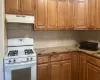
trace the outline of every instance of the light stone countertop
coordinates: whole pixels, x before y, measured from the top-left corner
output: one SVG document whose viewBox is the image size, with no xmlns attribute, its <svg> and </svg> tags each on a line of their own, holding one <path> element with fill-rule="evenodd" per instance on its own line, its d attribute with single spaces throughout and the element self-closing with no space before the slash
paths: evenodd
<svg viewBox="0 0 100 80">
<path fill-rule="evenodd" d="M 52 47 L 48 48 L 50 47 L 46 48 L 36 48 L 35 50 L 38 55 L 49 55 L 61 53 L 66 52 L 71 52 L 78 51 L 83 52 L 90 55 L 100 58 L 100 50 L 96 51 L 92 51 L 80 49 L 78 47 L 74 46 L 61 46 L 63 47 L 59 46 L 61 47 L 54 47 L 50 48 Z"/>
</svg>

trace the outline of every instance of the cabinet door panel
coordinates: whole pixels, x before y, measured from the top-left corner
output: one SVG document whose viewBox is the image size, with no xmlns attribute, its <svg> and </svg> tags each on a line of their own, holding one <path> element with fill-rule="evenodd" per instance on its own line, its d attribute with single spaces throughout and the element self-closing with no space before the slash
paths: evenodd
<svg viewBox="0 0 100 80">
<path fill-rule="evenodd" d="M 96 0 L 96 28 L 99 28 L 100 30 L 100 0 Z"/>
<path fill-rule="evenodd" d="M 75 6 L 74 13 L 74 25 L 77 30 L 77 28 L 82 29 L 87 28 L 87 0 L 76 0 L 74 4 L 75 4 L 74 8 Z"/>
<path fill-rule="evenodd" d="M 61 76 L 60 78 L 61 75 L 59 74 L 61 73 L 61 69 L 60 62 L 52 62 L 51 65 L 51 80 L 61 80 Z"/>
<path fill-rule="evenodd" d="M 68 21 L 67 25 L 69 29 L 73 29 L 73 22 L 74 14 L 73 10 L 74 4 L 73 0 L 67 0 L 68 2 L 68 15 L 66 15 Z"/>
<path fill-rule="evenodd" d="M 22 6 L 21 4 L 22 14 L 26 15 L 24 14 L 29 15 L 35 15 L 33 14 L 34 12 L 34 1 L 32 0 L 21 0 L 21 2 Z"/>
<path fill-rule="evenodd" d="M 87 65 L 87 80 L 100 80 L 100 68 L 97 67 L 89 63 Z"/>
<path fill-rule="evenodd" d="M 79 80 L 79 54 L 80 53 L 76 52 L 72 54 L 72 80 Z"/>
<path fill-rule="evenodd" d="M 48 15 L 48 28 L 57 28 L 57 0 L 48 0 L 48 5 L 47 3 L 48 7 L 48 13 L 47 11 Z"/>
<path fill-rule="evenodd" d="M 35 24 L 36 28 L 46 28 L 46 22 L 47 24 L 46 19 L 46 0 L 36 0 L 36 19 Z"/>
<path fill-rule="evenodd" d="M 95 28 L 96 15 L 96 0 L 88 0 L 88 9 L 89 17 L 88 15 L 89 19 L 88 17 L 89 21 L 89 27 L 91 28 Z"/>
<path fill-rule="evenodd" d="M 38 65 L 38 80 L 50 80 L 50 74 L 49 70 L 50 70 L 49 64 L 42 64 Z"/>
<path fill-rule="evenodd" d="M 79 55 L 79 62 L 80 60 L 79 67 L 79 80 L 86 80 L 86 54 L 80 52 Z"/>
<path fill-rule="evenodd" d="M 65 61 L 62 61 L 61 64 L 62 64 L 61 69 L 62 69 L 61 72 L 62 70 L 61 75 L 61 80 L 71 80 L 71 61 L 69 60 Z"/>
<path fill-rule="evenodd" d="M 61 0 L 59 0 L 58 5 L 58 28 L 64 28 L 62 29 L 66 28 L 66 23 L 67 23 L 66 19 L 67 11 L 67 1 Z"/>
<path fill-rule="evenodd" d="M 6 3 L 5 7 L 6 5 L 6 13 L 9 13 L 16 14 L 20 13 L 20 0 L 7 0 L 5 1 Z"/>
</svg>

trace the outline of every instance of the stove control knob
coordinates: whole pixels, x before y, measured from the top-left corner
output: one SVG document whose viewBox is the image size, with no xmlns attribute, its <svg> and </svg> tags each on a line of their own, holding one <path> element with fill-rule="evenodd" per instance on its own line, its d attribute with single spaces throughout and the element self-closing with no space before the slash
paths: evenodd
<svg viewBox="0 0 100 80">
<path fill-rule="evenodd" d="M 13 62 L 15 63 L 16 61 L 14 58 Z"/>
<path fill-rule="evenodd" d="M 11 60 L 9 60 L 9 63 L 11 63 Z"/>
<path fill-rule="evenodd" d="M 32 56 L 31 59 L 32 60 L 33 60 Z"/>
<path fill-rule="evenodd" d="M 27 58 L 27 61 L 29 61 L 29 58 Z"/>
</svg>

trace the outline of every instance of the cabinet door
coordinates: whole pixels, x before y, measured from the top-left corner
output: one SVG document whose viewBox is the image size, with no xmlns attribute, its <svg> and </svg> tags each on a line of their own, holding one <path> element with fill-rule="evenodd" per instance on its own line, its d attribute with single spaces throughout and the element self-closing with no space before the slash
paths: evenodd
<svg viewBox="0 0 100 80">
<path fill-rule="evenodd" d="M 50 74 L 49 70 L 50 70 L 49 64 L 42 64 L 38 65 L 38 70 L 37 68 L 38 72 L 38 76 L 37 74 L 38 77 L 38 80 L 50 80 Z"/>
<path fill-rule="evenodd" d="M 95 28 L 96 23 L 95 25 L 96 17 L 96 0 L 88 0 L 88 9 L 89 17 L 88 15 L 89 19 L 88 17 L 89 21 L 89 28 Z"/>
<path fill-rule="evenodd" d="M 20 5 L 20 0 L 7 0 L 5 1 L 6 3 L 5 7 L 6 5 L 6 13 L 16 14 L 20 13 L 21 6 Z"/>
<path fill-rule="evenodd" d="M 21 14 L 28 15 L 34 15 L 34 0 L 21 0 L 21 7 L 22 11 L 21 9 Z"/>
<path fill-rule="evenodd" d="M 79 53 L 78 52 L 74 52 L 72 55 L 72 80 L 79 80 Z"/>
<path fill-rule="evenodd" d="M 48 5 L 48 7 L 47 11 L 48 9 L 47 13 L 49 14 L 47 14 L 48 18 L 48 28 L 51 29 L 57 29 L 57 3 L 58 5 L 57 0 L 48 0 L 47 7 Z"/>
<path fill-rule="evenodd" d="M 100 80 L 100 68 L 97 67 L 89 63 L 87 63 L 87 80 Z"/>
<path fill-rule="evenodd" d="M 80 60 L 79 65 L 79 80 L 86 80 L 86 54 L 79 52 L 79 62 Z"/>
<path fill-rule="evenodd" d="M 46 20 L 47 22 L 46 17 L 47 19 L 46 15 L 47 11 L 46 13 L 46 6 L 47 8 L 46 3 L 47 0 L 36 0 L 36 9 L 35 13 L 36 11 L 35 15 L 36 19 L 35 17 L 35 28 L 38 29 L 46 29 L 46 22 L 47 24 Z"/>
<path fill-rule="evenodd" d="M 68 61 L 62 61 L 61 64 L 61 80 L 71 80 L 71 60 L 66 60 Z"/>
<path fill-rule="evenodd" d="M 58 3 L 58 28 L 62 29 L 66 29 L 67 27 L 67 23 L 68 23 L 67 19 L 68 11 L 67 12 L 68 8 L 67 10 L 68 6 L 68 1 L 66 0 L 59 0 Z"/>
<path fill-rule="evenodd" d="M 96 0 L 96 28 L 100 29 L 100 0 Z"/>
<path fill-rule="evenodd" d="M 60 78 L 61 74 L 60 76 L 61 71 L 61 67 L 60 62 L 52 62 L 51 65 L 51 80 L 61 80 L 61 76 Z"/>
<path fill-rule="evenodd" d="M 73 24 L 74 14 L 73 10 L 74 12 L 73 8 L 74 10 L 73 6 L 74 8 L 74 1 L 72 0 L 67 0 L 68 2 L 68 15 L 65 16 L 67 16 L 68 24 L 67 22 L 68 29 L 73 29 L 74 28 Z"/>
<path fill-rule="evenodd" d="M 74 9 L 74 25 L 75 29 L 86 29 L 88 25 L 87 24 L 87 8 L 88 10 L 87 4 L 87 0 L 75 0 L 74 6 L 75 4 Z"/>
</svg>

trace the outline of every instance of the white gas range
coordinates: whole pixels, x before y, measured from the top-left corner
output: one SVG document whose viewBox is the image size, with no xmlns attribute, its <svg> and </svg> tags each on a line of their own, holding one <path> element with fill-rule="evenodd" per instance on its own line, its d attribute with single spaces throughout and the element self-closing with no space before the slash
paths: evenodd
<svg viewBox="0 0 100 80">
<path fill-rule="evenodd" d="M 33 39 L 29 38 L 17 38 L 13 39 L 8 39 L 8 51 L 4 58 L 4 66 L 5 74 L 4 72 L 5 76 L 5 80 L 36 80 L 37 73 L 35 72 L 37 72 L 36 69 L 37 60 L 37 56 L 34 50 L 34 43 Z"/>
</svg>

